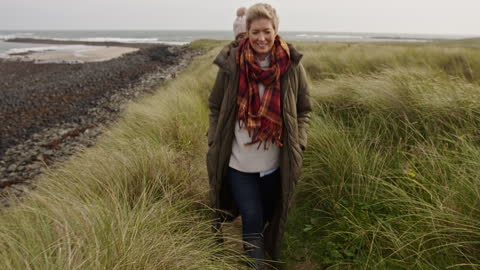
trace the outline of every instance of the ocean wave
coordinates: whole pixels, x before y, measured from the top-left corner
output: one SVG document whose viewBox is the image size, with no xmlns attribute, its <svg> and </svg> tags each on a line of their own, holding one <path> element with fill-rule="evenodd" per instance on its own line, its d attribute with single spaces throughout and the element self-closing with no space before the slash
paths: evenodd
<svg viewBox="0 0 480 270">
<path fill-rule="evenodd" d="M 94 37 L 90 38 L 77 38 L 73 39 L 57 38 L 50 38 L 51 40 L 64 41 L 72 41 L 95 42 L 108 42 L 129 43 L 133 44 L 140 43 L 163 44 L 174 45 L 184 45 L 189 43 L 190 42 L 176 41 L 166 41 L 160 40 L 157 38 L 125 38 L 105 37 Z"/>
<path fill-rule="evenodd" d="M 67 41 L 65 40 L 73 41 L 77 41 L 96 42 L 109 42 L 130 43 L 159 43 L 158 39 L 154 38 L 127 38 L 107 37 L 92 37 L 90 38 L 69 39 L 55 39 L 53 40 L 58 40 Z"/>
<path fill-rule="evenodd" d="M 4 40 L 3 41 L 15 38 L 15 36 L 11 35 L 0 35 L 0 40 Z"/>
<path fill-rule="evenodd" d="M 34 37 L 34 33 L 14 33 L 12 34 L 0 35 L 0 40 L 6 41 L 7 40 L 18 38 L 32 38 L 33 35 Z"/>
<path fill-rule="evenodd" d="M 5 40 L 19 38 L 27 38 L 35 40 L 35 39 L 42 40 L 68 41 L 73 41 L 94 42 L 108 42 L 131 43 L 161 43 L 157 38 L 128 38 L 106 37 L 98 37 L 76 38 L 60 38 L 41 36 L 27 36 L 23 35 L 9 34 L 10 35 L 0 36 L 0 39 L 5 36 Z"/>
<path fill-rule="evenodd" d="M 164 44 L 173 45 L 184 45 L 189 43 L 190 42 L 176 41 L 166 41 L 160 40 L 157 38 L 124 38 L 104 37 L 97 37 L 93 38 L 89 38 L 69 39 L 53 39 L 55 40 L 68 41 L 76 41 L 97 42 L 108 42 L 129 43 L 133 43 L 131 44 L 140 43 Z"/>
</svg>

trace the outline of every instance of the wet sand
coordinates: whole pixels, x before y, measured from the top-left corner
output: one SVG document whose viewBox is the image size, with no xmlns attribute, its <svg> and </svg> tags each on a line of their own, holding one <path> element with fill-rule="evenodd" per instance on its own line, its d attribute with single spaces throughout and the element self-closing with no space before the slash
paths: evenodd
<svg viewBox="0 0 480 270">
<path fill-rule="evenodd" d="M 44 63 L 53 62 L 62 63 L 60 62 L 73 63 L 98 62 L 105 61 L 125 55 L 123 54 L 134 52 L 139 50 L 138 48 L 120 47 L 92 46 L 84 46 L 80 50 L 67 47 L 61 50 L 50 50 L 38 52 L 29 52 L 17 54 L 11 54 L 7 59 L 13 61 L 19 60 L 24 61 L 33 61 L 36 63 Z"/>
</svg>

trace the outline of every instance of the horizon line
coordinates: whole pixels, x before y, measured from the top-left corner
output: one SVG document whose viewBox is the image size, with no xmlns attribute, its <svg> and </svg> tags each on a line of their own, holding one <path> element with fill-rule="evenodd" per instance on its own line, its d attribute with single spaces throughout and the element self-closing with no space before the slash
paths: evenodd
<svg viewBox="0 0 480 270">
<path fill-rule="evenodd" d="M 233 31 L 230 29 L 155 29 L 149 28 L 143 29 L 139 28 L 133 29 L 106 29 L 108 28 L 103 29 L 97 28 L 99 29 L 86 28 L 82 29 L 78 28 L 63 29 L 59 28 L 39 29 L 0 29 L 0 31 L 195 31 L 202 32 L 213 31 L 224 32 Z M 414 32 L 381 32 L 373 31 L 375 32 L 361 31 L 341 31 L 309 30 L 295 30 L 287 29 L 285 30 L 281 30 L 278 32 L 296 32 L 319 33 L 332 33 L 355 34 L 386 34 L 409 35 L 425 35 L 452 36 L 475 37 L 480 37 L 480 34 L 469 34 L 447 33 L 436 33 Z"/>
</svg>

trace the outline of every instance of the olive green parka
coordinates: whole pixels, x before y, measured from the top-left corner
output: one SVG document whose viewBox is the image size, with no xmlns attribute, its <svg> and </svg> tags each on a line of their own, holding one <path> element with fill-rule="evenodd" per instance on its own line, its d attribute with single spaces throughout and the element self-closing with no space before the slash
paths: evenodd
<svg viewBox="0 0 480 270">
<path fill-rule="evenodd" d="M 302 152 L 307 144 L 307 131 L 311 106 L 305 70 L 300 62 L 302 55 L 289 45 L 292 64 L 281 77 L 281 97 L 283 125 L 283 145 L 280 152 L 280 160 L 281 190 L 277 198 L 276 207 L 272 219 L 264 232 L 265 248 L 268 257 L 273 260 L 279 260 L 280 247 L 285 229 L 288 211 L 293 199 L 294 189 L 298 179 L 302 165 Z M 238 42 L 233 42 L 221 51 L 214 61 L 219 68 L 214 86 L 208 100 L 210 112 L 210 122 L 207 135 L 209 148 L 207 155 L 207 166 L 210 188 L 210 198 L 212 206 L 216 210 L 215 231 L 220 233 L 220 222 L 233 220 L 238 215 L 238 211 L 227 183 L 224 179 L 227 171 L 232 149 L 236 119 L 236 103 L 239 81 L 239 70 L 235 59 Z"/>
</svg>

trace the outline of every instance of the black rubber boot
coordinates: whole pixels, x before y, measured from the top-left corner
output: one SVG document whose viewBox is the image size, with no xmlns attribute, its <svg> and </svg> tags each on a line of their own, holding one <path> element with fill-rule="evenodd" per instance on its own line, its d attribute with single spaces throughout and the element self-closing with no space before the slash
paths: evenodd
<svg viewBox="0 0 480 270">
<path fill-rule="evenodd" d="M 256 238 L 248 240 L 244 247 L 246 252 L 247 256 L 250 260 L 247 264 L 256 270 L 261 270 L 266 269 L 264 244 L 263 237 L 259 237 L 261 238 Z"/>
</svg>

